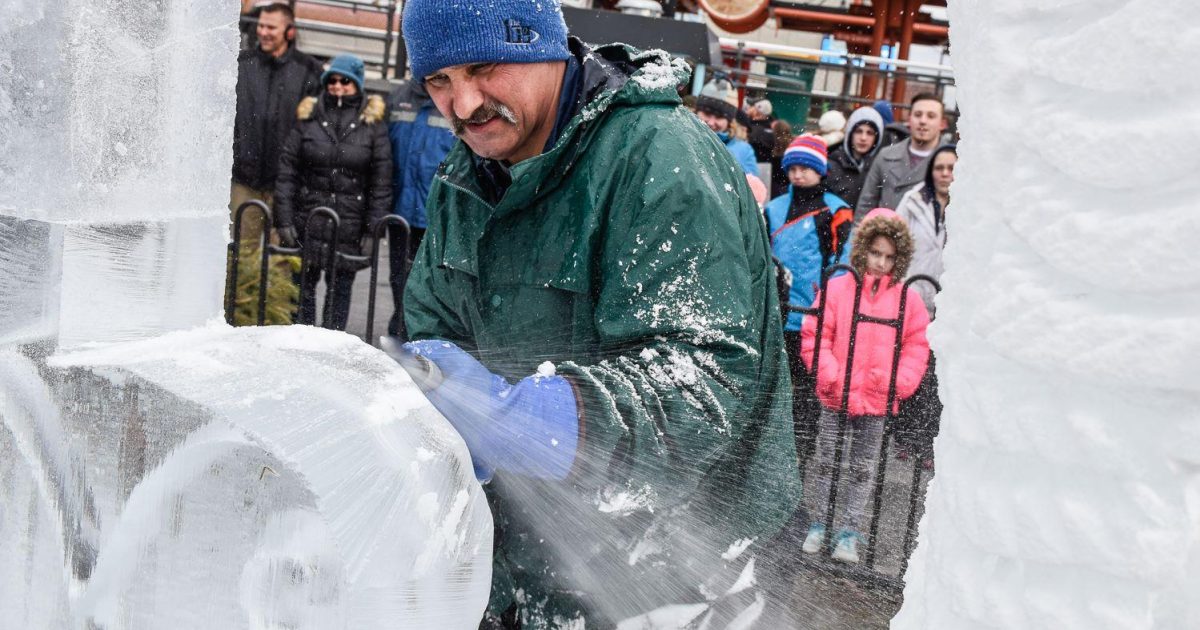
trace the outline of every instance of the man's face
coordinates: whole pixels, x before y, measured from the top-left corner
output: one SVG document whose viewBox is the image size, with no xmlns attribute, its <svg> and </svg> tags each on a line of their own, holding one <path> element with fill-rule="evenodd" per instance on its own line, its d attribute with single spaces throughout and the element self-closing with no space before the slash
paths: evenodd
<svg viewBox="0 0 1200 630">
<path fill-rule="evenodd" d="M 946 122 L 943 116 L 943 107 L 941 103 L 933 100 L 920 100 L 913 104 L 911 113 L 908 123 L 913 140 L 918 144 L 927 145 L 935 142 L 940 134 L 946 127 Z"/>
<path fill-rule="evenodd" d="M 565 62 L 543 62 L 524 64 L 477 63 L 444 68 L 425 78 L 425 87 L 440 112 L 453 124 L 455 132 L 478 156 L 515 163 L 541 154 L 554 125 Z"/>
<path fill-rule="evenodd" d="M 277 11 L 264 11 L 260 14 L 256 32 L 260 47 L 265 53 L 275 56 L 282 55 L 288 48 L 287 31 L 292 26 L 285 13 Z"/>
<path fill-rule="evenodd" d="M 716 133 L 723 133 L 729 130 L 730 123 L 729 119 L 715 115 L 706 111 L 698 110 L 697 115 L 705 124 Z"/>
<path fill-rule="evenodd" d="M 875 144 L 878 135 L 874 125 L 864 123 L 856 126 L 852 132 L 851 137 L 851 146 L 855 153 L 859 155 L 864 155 L 871 151 Z"/>
<path fill-rule="evenodd" d="M 949 196 L 950 187 L 954 180 L 954 168 L 957 161 L 957 156 L 953 151 L 945 150 L 938 154 L 933 162 L 932 178 L 937 195 Z"/>
</svg>

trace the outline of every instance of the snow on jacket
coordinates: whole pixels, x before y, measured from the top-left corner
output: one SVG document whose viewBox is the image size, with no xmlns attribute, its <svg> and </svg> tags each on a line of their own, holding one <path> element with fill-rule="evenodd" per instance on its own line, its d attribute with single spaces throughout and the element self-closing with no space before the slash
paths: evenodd
<svg viewBox="0 0 1200 630">
<path fill-rule="evenodd" d="M 257 190 L 272 190 L 275 184 L 282 147 L 296 120 L 295 114 L 297 106 L 304 97 L 314 95 L 320 90 L 319 77 L 322 71 L 322 65 L 312 57 L 297 50 L 293 46 L 277 59 L 259 49 L 244 51 L 239 55 L 234 130 L 233 181 Z"/>
<path fill-rule="evenodd" d="M 909 152 L 911 140 L 907 139 L 897 144 L 888 146 L 879 151 L 865 178 L 862 191 L 855 207 L 856 221 L 860 221 L 868 212 L 877 207 L 895 209 L 900 199 L 906 191 L 924 181 L 929 158 L 920 159 L 915 165 L 911 163 Z"/>
<path fill-rule="evenodd" d="M 904 194 L 895 212 L 907 223 L 914 242 L 914 254 L 906 276 L 927 275 L 939 281 L 944 271 L 943 254 L 946 241 L 946 232 L 944 224 L 938 221 L 933 199 L 925 194 L 925 184 L 920 185 Z M 935 288 L 927 282 L 919 281 L 910 285 L 920 294 L 927 309 L 931 314 L 935 312 Z"/>
<path fill-rule="evenodd" d="M 824 270 L 831 265 L 848 262 L 848 235 L 852 218 L 848 204 L 830 191 L 823 194 L 824 207 L 801 215 L 791 220 L 787 220 L 795 189 L 789 185 L 788 193 L 772 200 L 767 206 L 765 212 L 773 253 L 790 272 L 792 279 L 788 302 L 790 306 L 808 307 L 812 304 Z M 804 317 L 801 313 L 789 312 L 785 327 L 789 331 L 799 331 Z"/>
<path fill-rule="evenodd" d="M 828 172 L 825 178 L 825 182 L 830 191 L 842 198 L 853 208 L 858 202 L 866 176 L 882 144 L 882 120 L 876 110 L 870 107 L 860 107 L 853 112 L 846 124 L 844 141 L 829 146 L 828 155 Z M 852 149 L 852 135 L 855 128 L 862 124 L 872 125 L 876 132 L 876 140 L 871 150 L 859 157 Z"/>
<path fill-rule="evenodd" d="M 859 314 L 894 321 L 898 316 L 904 285 L 895 278 L 905 276 L 914 251 L 911 237 L 892 238 L 898 248 L 894 275 L 883 277 L 866 274 L 866 250 L 875 237 L 882 234 L 892 237 L 903 230 L 899 218 L 889 211 L 890 221 L 871 220 L 871 214 L 855 232 L 851 264 L 862 275 L 861 287 L 853 274 L 845 274 L 830 280 L 825 290 L 820 347 L 816 378 L 818 398 L 826 408 L 837 410 L 842 406 L 856 291 L 860 295 Z M 887 395 L 898 331 L 891 326 L 870 322 L 860 322 L 857 327 L 847 406 L 849 416 L 887 416 Z M 900 358 L 896 373 L 896 397 L 891 412 L 898 413 L 899 401 L 913 396 L 925 373 L 930 353 L 926 333 L 930 318 L 918 293 L 910 287 L 907 294 L 900 346 Z M 801 355 L 808 369 L 812 371 L 818 318 L 809 316 L 804 321 L 801 333 Z"/>
<path fill-rule="evenodd" d="M 297 109 L 297 124 L 289 136 L 282 153 L 275 197 L 275 222 L 277 227 L 294 226 L 304 239 L 307 218 L 314 207 L 325 206 L 332 208 L 340 219 L 338 239 L 342 251 L 356 255 L 359 241 L 372 222 L 386 215 L 392 209 L 391 150 L 383 120 L 385 107 L 382 97 L 370 96 L 356 108 L 332 106 L 329 95 L 305 98 Z M 311 235 L 321 241 L 329 241 L 329 234 Z"/>
<path fill-rule="evenodd" d="M 495 204 L 490 204 L 473 154 L 465 143 L 455 145 L 439 170 L 428 201 L 429 227 L 408 282 L 404 300 L 407 329 L 414 339 L 447 339 L 472 353 L 492 371 L 512 381 L 531 375 L 546 360 L 575 387 L 581 407 L 580 454 L 566 482 L 522 480 L 509 486 L 502 472 L 487 487 L 498 531 L 491 610 L 500 612 L 513 603 L 528 611 L 552 599 L 565 620 L 573 617 L 562 602 L 580 589 L 555 557 L 556 544 L 596 556 L 588 565 L 614 568 L 595 588 L 621 589 L 619 594 L 593 599 L 635 609 L 655 594 L 651 588 L 630 592 L 628 587 L 719 556 L 737 539 L 765 540 L 781 527 L 798 501 L 800 489 L 790 409 L 789 380 L 768 238 L 745 176 L 715 135 L 682 105 L 674 87 L 687 79 L 687 65 L 659 51 L 642 53 L 621 44 L 590 49 L 573 37 L 570 50 L 581 63 L 583 104 L 549 151 L 511 167 L 511 182 Z M 528 513 L 509 488 L 524 488 L 522 496 L 551 497 L 557 523 L 588 522 L 596 526 L 538 529 L 545 517 Z M 688 532 L 686 547 L 669 533 L 682 522 L 699 524 L 707 532 Z M 604 497 L 637 497 L 632 508 L 612 509 Z M 591 611 L 587 627 L 614 625 L 618 619 L 596 620 Z M 628 555 L 637 546 L 656 550 L 648 555 Z"/>
<path fill-rule="evenodd" d="M 433 180 L 442 161 L 457 141 L 449 121 L 439 113 L 433 102 L 424 91 L 420 83 L 413 81 L 399 87 L 389 96 L 388 132 L 392 147 L 394 195 L 395 203 L 392 211 L 403 218 L 414 228 L 425 228 L 427 224 L 425 203 Z"/>
</svg>

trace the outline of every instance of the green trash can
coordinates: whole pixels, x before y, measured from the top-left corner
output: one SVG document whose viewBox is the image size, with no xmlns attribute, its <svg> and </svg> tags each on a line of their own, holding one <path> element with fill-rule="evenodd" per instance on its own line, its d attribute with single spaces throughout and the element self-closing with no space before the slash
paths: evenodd
<svg viewBox="0 0 1200 630">
<path fill-rule="evenodd" d="M 766 75 L 785 78 L 788 82 L 769 80 L 765 96 L 770 100 L 773 107 L 773 115 L 777 118 L 787 121 L 798 134 L 807 124 L 811 98 L 809 96 L 791 93 L 797 91 L 811 92 L 816 71 L 816 67 L 795 63 L 772 61 L 767 63 Z"/>
</svg>

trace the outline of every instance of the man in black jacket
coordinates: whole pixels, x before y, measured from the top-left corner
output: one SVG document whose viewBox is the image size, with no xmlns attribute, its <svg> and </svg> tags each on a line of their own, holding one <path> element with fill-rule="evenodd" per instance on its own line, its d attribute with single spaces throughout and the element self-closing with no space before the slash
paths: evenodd
<svg viewBox="0 0 1200 630">
<path fill-rule="evenodd" d="M 259 44 L 255 49 L 243 51 L 239 57 L 234 143 L 234 155 L 230 204 L 230 213 L 247 200 L 258 199 L 270 204 L 277 174 L 280 150 L 296 119 L 296 108 L 301 99 L 318 92 L 322 66 L 316 59 L 295 49 L 292 44 L 295 34 L 294 15 L 287 3 L 272 3 L 260 9 L 256 31 Z M 242 239 L 256 240 L 262 228 L 257 214 L 247 213 L 242 226 Z"/>
</svg>

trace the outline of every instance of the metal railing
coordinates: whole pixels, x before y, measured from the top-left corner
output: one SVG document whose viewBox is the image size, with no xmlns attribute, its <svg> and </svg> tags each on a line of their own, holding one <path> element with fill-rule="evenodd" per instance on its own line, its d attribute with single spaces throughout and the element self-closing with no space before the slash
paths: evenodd
<svg viewBox="0 0 1200 630">
<path fill-rule="evenodd" d="M 733 66 L 712 67 L 712 70 L 730 77 L 739 88 L 761 89 L 807 97 L 815 104 L 834 102 L 836 108 L 847 112 L 859 106 L 868 106 L 881 99 L 890 101 L 891 88 L 898 81 L 921 86 L 917 91 L 929 91 L 944 99 L 947 89 L 954 86 L 953 68 L 949 66 L 842 52 L 722 38 L 723 56 L 733 58 Z M 789 77 L 752 72 L 741 67 L 746 60 L 755 58 L 803 69 L 810 69 L 842 77 L 841 91 L 836 93 L 818 90 L 805 81 Z M 852 87 L 869 75 L 877 78 L 876 93 L 868 97 L 860 97 L 851 93 Z M 959 111 L 947 109 L 946 116 L 952 123 L 958 120 Z M 906 102 L 892 104 L 897 109 L 908 110 L 911 106 Z M 772 53 L 790 55 L 787 57 L 771 56 Z M 825 61 L 835 57 L 838 61 Z"/>
<path fill-rule="evenodd" d="M 301 259 L 301 274 L 308 272 L 319 263 L 326 272 L 326 284 L 320 326 L 333 329 L 333 299 L 335 282 L 341 273 L 359 273 L 340 269 L 344 264 L 355 265 L 366 263 L 370 271 L 366 328 L 363 341 L 374 344 L 374 319 L 376 311 L 379 269 L 379 244 L 386 232 L 391 256 L 401 256 L 403 260 L 400 269 L 403 284 L 410 270 L 407 258 L 411 229 L 406 220 L 396 215 L 388 215 L 372 224 L 369 230 L 371 235 L 369 251 L 359 256 L 338 251 L 336 239 L 341 222 L 335 211 L 327 207 L 319 207 L 311 209 L 305 222 L 305 235 L 313 235 L 316 220 L 328 221 L 331 239 L 321 242 L 312 239 L 293 248 L 270 243 L 270 231 L 273 224 L 271 210 L 263 201 L 253 200 L 244 203 L 234 211 L 233 242 L 229 245 L 230 267 L 230 280 L 226 290 L 226 322 L 235 326 L 234 313 L 236 308 L 242 226 L 246 211 L 253 209 L 261 214 L 263 227 L 259 236 L 260 280 L 258 285 L 256 326 L 265 325 L 267 296 L 270 287 L 269 274 L 272 256 L 295 256 Z M 301 283 L 300 304 L 305 300 L 305 286 Z M 314 282 L 311 290 L 316 291 L 318 286 Z"/>
<path fill-rule="evenodd" d="M 832 530 L 837 512 L 838 493 L 842 467 L 845 463 L 845 449 L 851 381 L 859 324 L 866 323 L 891 327 L 896 330 L 886 402 L 885 426 L 876 467 L 871 499 L 870 525 L 867 540 L 866 556 L 862 566 L 828 561 L 834 544 L 833 536 L 826 535 L 821 560 L 805 560 L 809 563 L 819 564 L 821 570 L 840 573 L 866 584 L 898 592 L 903 590 L 903 578 L 911 553 L 922 486 L 921 463 L 918 457 L 912 458 L 912 484 L 909 490 L 908 506 L 899 573 L 893 576 L 877 572 L 876 561 L 888 460 L 887 453 L 889 443 L 896 438 L 896 430 L 897 378 L 903 346 L 904 324 L 910 287 L 917 282 L 929 282 L 937 292 L 942 288 L 936 279 L 926 275 L 915 275 L 903 281 L 897 318 L 885 319 L 862 314 L 861 309 L 862 277 L 850 265 L 838 264 L 824 270 L 816 305 L 810 307 L 786 306 L 787 311 L 816 317 L 811 374 L 818 374 L 821 356 L 821 345 L 826 314 L 825 304 L 829 280 L 836 274 L 844 272 L 854 277 L 855 297 L 853 305 L 844 378 L 838 413 L 838 425 L 830 490 L 823 521 L 828 531 Z"/>
</svg>

